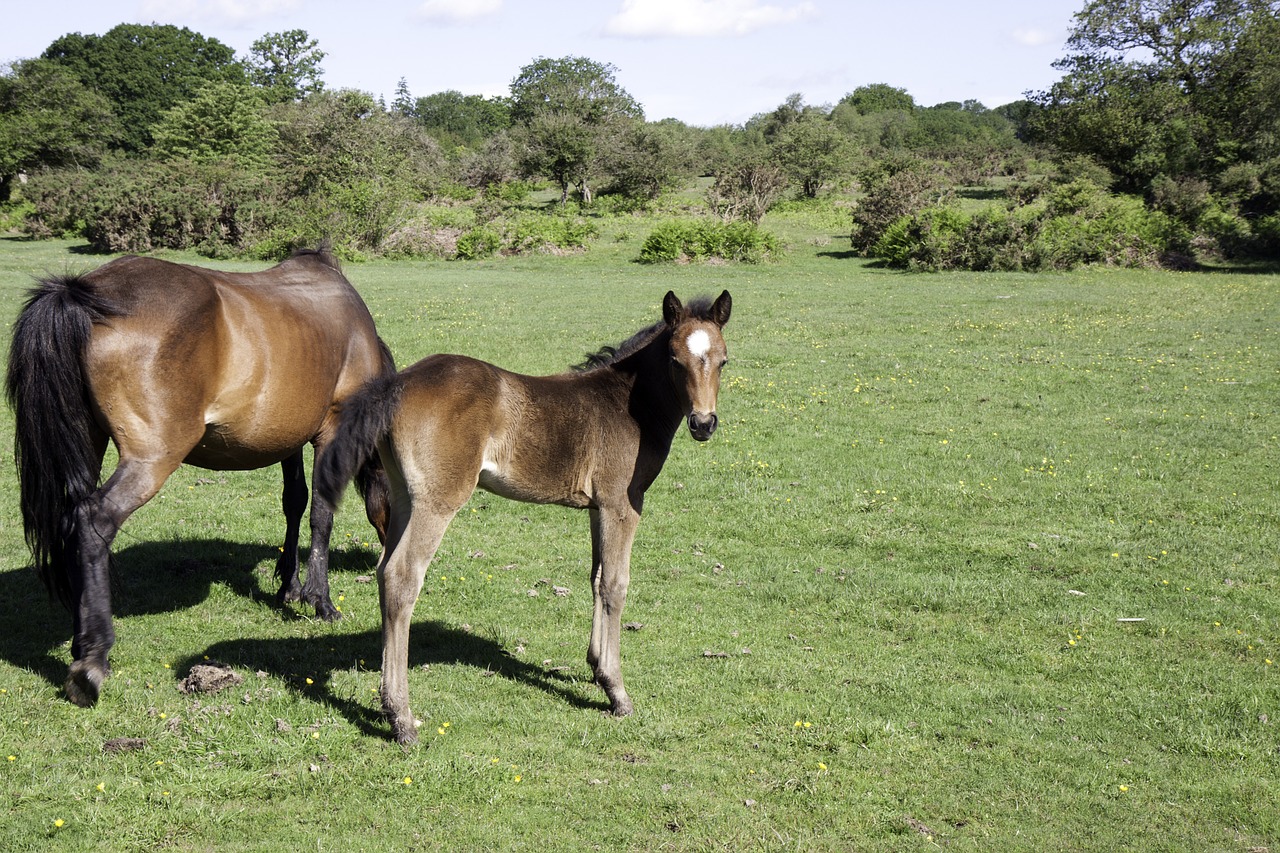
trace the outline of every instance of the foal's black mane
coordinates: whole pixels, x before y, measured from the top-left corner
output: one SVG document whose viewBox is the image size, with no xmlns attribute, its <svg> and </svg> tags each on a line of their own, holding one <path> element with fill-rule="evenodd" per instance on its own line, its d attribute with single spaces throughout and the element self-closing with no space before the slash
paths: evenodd
<svg viewBox="0 0 1280 853">
<path fill-rule="evenodd" d="M 584 362 L 573 366 L 573 370 L 582 372 L 615 364 L 642 349 L 654 340 L 666 327 L 665 321 L 660 321 L 634 334 L 617 346 L 604 346 L 594 353 L 588 353 Z M 714 300 L 710 297 L 696 297 L 684 305 L 686 315 L 699 320 L 709 320 L 711 310 Z"/>
</svg>

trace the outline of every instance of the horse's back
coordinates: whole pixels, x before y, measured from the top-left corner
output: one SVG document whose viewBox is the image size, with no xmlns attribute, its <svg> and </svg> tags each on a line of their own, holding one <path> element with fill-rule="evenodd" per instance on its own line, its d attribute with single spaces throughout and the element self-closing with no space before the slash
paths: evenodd
<svg viewBox="0 0 1280 853">
<path fill-rule="evenodd" d="M 260 273 L 226 272 L 142 257 L 122 257 L 82 277 L 82 282 L 115 308 L 110 321 L 96 325 L 85 360 L 102 427 L 118 444 L 166 441 L 188 453 L 184 461 L 210 468 L 255 468 L 278 461 L 318 435 L 335 402 L 385 370 L 384 353 L 366 306 L 339 270 L 314 255 L 295 258 Z"/>
</svg>

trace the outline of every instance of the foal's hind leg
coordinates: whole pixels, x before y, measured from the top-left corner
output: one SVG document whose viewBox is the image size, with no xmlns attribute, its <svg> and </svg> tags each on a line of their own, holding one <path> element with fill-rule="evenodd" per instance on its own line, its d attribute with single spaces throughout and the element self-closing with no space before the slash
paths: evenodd
<svg viewBox="0 0 1280 853">
<path fill-rule="evenodd" d="M 417 731 L 409 705 L 407 680 L 409 631 L 414 606 L 421 590 L 424 577 L 456 509 L 437 515 L 420 508 L 406 521 L 400 519 L 393 503 L 391 524 L 378 573 L 382 620 L 383 648 L 381 698 L 397 742 L 405 746 L 417 741 Z"/>
<path fill-rule="evenodd" d="M 73 509 L 71 521 L 76 550 L 76 564 L 71 574 L 75 635 L 72 648 L 72 661 L 65 687 L 69 701 L 87 707 L 95 704 L 109 669 L 108 655 L 115 638 L 111 615 L 109 575 L 109 549 L 121 526 L 130 515 L 154 496 L 168 476 L 179 466 L 177 461 L 149 461 L 128 460 L 121 463 L 105 484 Z"/>
<path fill-rule="evenodd" d="M 301 448 L 295 453 L 280 463 L 283 477 L 282 508 L 286 522 L 285 540 L 276 567 L 276 574 L 282 583 L 277 595 L 277 603 L 283 605 L 300 599 L 302 592 L 299 576 L 298 544 L 301 518 L 307 506 L 308 496 Z"/>
</svg>

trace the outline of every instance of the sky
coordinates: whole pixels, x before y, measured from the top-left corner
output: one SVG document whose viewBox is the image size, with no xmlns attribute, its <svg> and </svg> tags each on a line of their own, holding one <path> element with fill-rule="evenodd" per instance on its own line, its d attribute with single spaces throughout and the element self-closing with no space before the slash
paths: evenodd
<svg viewBox="0 0 1280 853">
<path fill-rule="evenodd" d="M 809 105 L 833 105 L 858 86 L 882 83 L 907 90 L 920 105 L 975 99 L 992 108 L 1047 88 L 1062 76 L 1051 64 L 1062 56 L 1073 17 L 1086 0 L 573 0 L 109 0 L 35 0 L 10 9 L 0 30 L 0 64 L 37 56 L 53 41 L 66 33 L 102 34 L 121 23 L 182 25 L 227 45 L 243 58 L 263 34 L 303 28 L 325 53 L 323 79 L 328 89 L 356 88 L 391 101 L 402 78 L 414 98 L 452 89 L 467 95 L 504 96 L 522 67 L 540 58 L 582 57 L 615 66 L 615 80 L 643 106 L 647 120 L 674 118 L 694 126 L 740 124 L 783 103 L 794 92 Z"/>
</svg>

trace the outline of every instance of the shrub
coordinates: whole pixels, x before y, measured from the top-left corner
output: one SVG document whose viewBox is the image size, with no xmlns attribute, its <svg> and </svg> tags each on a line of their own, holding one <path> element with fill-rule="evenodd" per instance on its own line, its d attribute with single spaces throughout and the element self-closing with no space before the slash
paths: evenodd
<svg viewBox="0 0 1280 853">
<path fill-rule="evenodd" d="M 456 257 L 461 260 L 475 260 L 491 257 L 497 253 L 502 244 L 502 237 L 498 232 L 487 226 L 478 226 L 468 231 L 458 238 L 456 249 Z"/>
<path fill-rule="evenodd" d="M 872 250 L 889 228 L 903 218 L 926 208 L 946 202 L 951 197 L 951 190 L 944 188 L 944 176 L 931 165 L 921 160 L 907 159 L 886 161 L 858 176 L 865 193 L 854 209 L 851 239 L 854 249 L 865 254 L 872 254 Z"/>
<path fill-rule="evenodd" d="M 899 218 L 886 229 L 869 253 L 894 267 L 925 271 L 958 269 L 1019 271 L 1024 270 L 1069 269 L 1089 262 L 1131 267 L 1159 266 L 1169 252 L 1181 249 L 1181 232 L 1166 215 L 1148 210 L 1139 199 L 1113 195 L 1086 181 L 1076 181 L 1050 191 L 1042 202 L 1009 209 L 989 208 L 971 215 L 946 205 L 932 206 Z"/>
<path fill-rule="evenodd" d="M 1131 267 L 1159 267 L 1161 257 L 1172 248 L 1172 224 L 1166 215 L 1148 210 L 1140 199 L 1112 194 L 1088 181 L 1078 180 L 1060 187 L 1048 194 L 1046 210 L 1036 238 L 1040 268 L 1068 269 L 1084 264 L 1095 263 Z"/>
<path fill-rule="evenodd" d="M 600 233 L 594 224 L 577 217 L 540 215 L 525 215 L 512 221 L 505 241 L 505 250 L 514 253 L 525 253 L 533 251 L 548 251 L 578 249 L 583 248 Z"/>
<path fill-rule="evenodd" d="M 640 260 L 647 263 L 678 262 L 715 259 L 758 263 L 780 256 L 782 249 L 776 237 L 750 222 L 719 222 L 708 220 L 673 220 L 657 226 L 641 247 Z"/>
<path fill-rule="evenodd" d="M 707 203 L 712 212 L 727 222 L 741 220 L 756 226 L 774 204 L 787 185 L 787 179 L 779 166 L 765 163 L 746 163 L 729 169 L 716 176 L 714 184 L 707 192 Z"/>
</svg>

